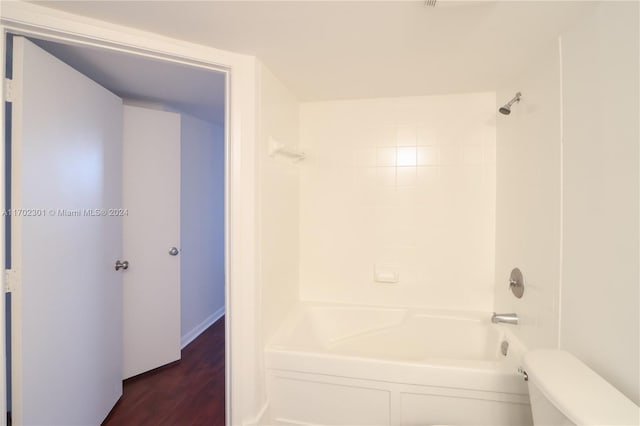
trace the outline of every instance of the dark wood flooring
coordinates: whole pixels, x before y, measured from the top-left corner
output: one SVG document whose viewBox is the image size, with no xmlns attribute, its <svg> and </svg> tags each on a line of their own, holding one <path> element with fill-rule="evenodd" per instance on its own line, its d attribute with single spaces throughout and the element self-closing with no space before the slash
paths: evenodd
<svg viewBox="0 0 640 426">
<path fill-rule="evenodd" d="M 215 323 L 184 349 L 180 361 L 123 381 L 123 395 L 103 423 L 104 426 L 133 425 L 137 426 L 154 425 L 180 426 L 194 425 L 221 426 L 225 424 L 225 330 L 223 317 Z"/>
</svg>

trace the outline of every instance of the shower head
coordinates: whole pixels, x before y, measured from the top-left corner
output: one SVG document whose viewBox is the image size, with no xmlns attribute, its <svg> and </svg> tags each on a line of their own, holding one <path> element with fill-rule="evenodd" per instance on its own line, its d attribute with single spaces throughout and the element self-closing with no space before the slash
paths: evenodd
<svg viewBox="0 0 640 426">
<path fill-rule="evenodd" d="M 520 102 L 521 96 L 522 96 L 521 92 L 517 92 L 515 96 L 506 104 L 500 108 L 499 107 L 499 112 L 505 115 L 509 115 L 511 112 L 511 106 L 515 103 Z"/>
</svg>

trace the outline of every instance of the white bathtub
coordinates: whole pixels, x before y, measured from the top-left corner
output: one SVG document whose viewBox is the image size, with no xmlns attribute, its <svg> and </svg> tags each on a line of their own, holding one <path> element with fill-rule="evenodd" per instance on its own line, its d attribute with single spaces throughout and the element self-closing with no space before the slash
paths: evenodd
<svg viewBox="0 0 640 426">
<path fill-rule="evenodd" d="M 269 398 L 268 424 L 325 425 L 423 425 L 438 424 L 461 425 L 532 425 L 526 382 L 517 372 L 523 352 L 521 344 L 514 339 L 506 326 L 490 324 L 490 313 L 479 313 L 311 304 L 302 304 L 284 323 L 266 348 L 267 383 Z M 500 343 L 505 340 L 511 344 L 506 358 L 500 352 Z"/>
</svg>

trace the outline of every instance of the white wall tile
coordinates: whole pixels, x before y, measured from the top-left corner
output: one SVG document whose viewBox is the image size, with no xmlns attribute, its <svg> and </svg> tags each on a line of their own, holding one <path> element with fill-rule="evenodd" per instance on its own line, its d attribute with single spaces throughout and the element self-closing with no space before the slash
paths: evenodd
<svg viewBox="0 0 640 426">
<path fill-rule="evenodd" d="M 392 304 L 491 311 L 493 304 L 493 287 L 495 202 L 495 95 L 490 93 L 422 97 L 305 103 L 301 105 L 300 122 L 301 143 L 310 160 L 300 163 L 300 293 L 302 299 L 382 305 Z M 383 285 L 374 282 L 374 267 L 378 264 L 391 264 L 399 267 L 400 283 Z"/>
</svg>

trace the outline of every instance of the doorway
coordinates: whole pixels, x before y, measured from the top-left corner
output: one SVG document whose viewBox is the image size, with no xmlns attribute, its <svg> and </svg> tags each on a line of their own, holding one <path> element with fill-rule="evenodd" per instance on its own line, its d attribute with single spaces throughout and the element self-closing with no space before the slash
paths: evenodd
<svg viewBox="0 0 640 426">
<path fill-rule="evenodd" d="M 174 360 L 176 351 L 194 338 L 224 313 L 224 247 L 225 177 L 224 162 L 226 74 L 96 49 L 32 39 L 26 42 L 33 53 L 40 49 L 66 65 L 114 94 L 108 101 L 115 105 L 114 98 L 124 99 L 123 118 L 118 125 L 124 134 L 122 151 L 112 150 L 109 144 L 100 146 L 103 157 L 110 157 L 111 163 L 90 163 L 101 155 L 89 149 L 76 165 L 75 172 L 81 169 L 86 173 L 78 178 L 92 180 L 97 169 L 103 167 L 112 174 L 120 173 L 122 193 L 127 200 L 127 191 L 144 176 L 147 180 L 136 192 L 128 195 L 131 204 L 136 204 L 136 208 L 130 212 L 126 204 L 119 205 L 111 196 L 112 207 L 107 206 L 111 236 L 119 229 L 114 223 L 119 217 L 123 221 L 125 246 L 114 268 L 124 276 L 124 335 L 132 328 L 126 324 L 145 323 L 153 329 L 142 329 L 131 341 L 131 346 L 149 336 L 153 337 L 129 352 L 142 359 L 166 350 L 158 348 L 168 340 L 175 353 L 124 373 L 124 377 L 141 373 Z M 46 213 L 59 221 L 61 217 L 86 221 L 102 214 L 89 206 L 81 206 L 83 197 L 71 197 L 69 206 L 46 207 Z M 127 237 L 147 225 L 145 241 L 173 228 L 173 236 L 160 238 L 156 247 L 141 246 L 136 251 L 127 247 Z M 192 103 L 183 96 L 189 83 L 212 76 L 217 82 L 200 84 Z M 220 88 L 215 104 L 204 97 L 202 87 Z M 173 149 L 160 154 L 159 140 L 173 131 L 174 137 L 161 146 L 172 145 Z M 223 112 L 219 124 L 206 121 L 196 115 L 208 118 L 216 108 Z M 177 293 L 167 293 L 159 282 L 171 277 Z M 14 323 L 25 321 L 24 311 L 14 309 Z M 148 253 L 162 250 L 164 257 L 142 260 Z M 135 295 L 127 294 L 138 282 L 147 285 Z M 127 303 L 131 297 L 137 297 L 137 304 L 128 310 L 133 315 L 127 316 Z M 167 125 L 172 121 L 178 124 L 153 135 L 160 125 Z M 13 383 L 23 400 L 29 390 Z M 131 126 L 142 127 L 127 141 Z M 128 252 L 138 254 L 137 260 L 127 260 Z M 139 276 L 131 282 L 127 274 L 135 271 Z M 174 269 L 158 271 L 165 264 L 172 264 Z M 138 126 L 145 116 L 151 117 L 146 125 Z M 84 319 L 69 317 L 68 325 Z M 165 160 L 162 167 L 155 167 L 160 157 Z M 140 209 L 154 205 L 150 210 L 140 215 Z M 47 62 L 45 67 L 49 73 L 54 62 Z M 171 309 L 179 315 L 171 321 Z M 164 299 L 160 306 L 153 306 L 158 299 Z M 109 312 L 112 317 L 117 316 L 118 309 Z M 54 200 L 49 190 L 45 199 Z M 125 366 L 127 357 L 127 343 L 125 338 Z M 186 158 L 196 163 L 184 164 Z M 49 312 L 47 323 L 55 313 Z M 145 275 L 142 265 L 148 263 Z M 134 151 L 126 149 L 136 144 Z M 11 207 L 21 207 L 19 201 Z M 54 243 L 58 240 L 49 238 L 48 242 Z M 62 321 L 57 328 L 65 328 Z M 127 227 L 127 220 L 134 221 Z"/>
</svg>

